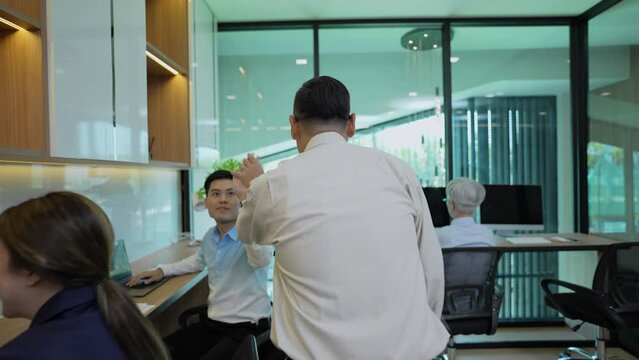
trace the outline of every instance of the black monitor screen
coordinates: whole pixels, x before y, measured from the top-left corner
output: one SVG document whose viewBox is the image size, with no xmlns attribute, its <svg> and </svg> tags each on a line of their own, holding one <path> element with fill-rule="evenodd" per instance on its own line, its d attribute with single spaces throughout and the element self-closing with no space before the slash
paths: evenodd
<svg viewBox="0 0 639 360">
<path fill-rule="evenodd" d="M 522 229 L 532 229 L 543 230 L 543 212 L 541 187 L 534 185 L 485 185 L 486 195 L 484 202 L 480 205 L 480 220 L 482 224 L 492 224 L 518 227 Z"/>
<path fill-rule="evenodd" d="M 429 208 L 431 215 L 432 220 L 435 227 L 441 227 L 446 226 L 450 224 L 450 217 L 444 200 L 446 197 L 445 188 L 441 187 L 425 187 L 423 189 Z"/>
</svg>

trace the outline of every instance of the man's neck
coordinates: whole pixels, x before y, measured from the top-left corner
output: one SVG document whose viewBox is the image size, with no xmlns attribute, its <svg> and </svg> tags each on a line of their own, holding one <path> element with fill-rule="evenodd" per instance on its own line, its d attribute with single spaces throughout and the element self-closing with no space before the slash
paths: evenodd
<svg viewBox="0 0 639 360">
<path fill-rule="evenodd" d="M 234 227 L 235 223 L 218 223 L 217 226 L 218 231 L 220 239 L 221 239 Z"/>
</svg>

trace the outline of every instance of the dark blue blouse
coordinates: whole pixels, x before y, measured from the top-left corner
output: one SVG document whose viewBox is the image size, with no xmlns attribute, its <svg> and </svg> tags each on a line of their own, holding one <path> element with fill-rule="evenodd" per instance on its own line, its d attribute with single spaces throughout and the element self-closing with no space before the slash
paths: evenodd
<svg viewBox="0 0 639 360">
<path fill-rule="evenodd" d="M 40 308 L 33 320 L 29 329 L 0 349 L 0 360 L 16 360 L 27 359 L 31 360 L 50 359 L 70 360 L 77 359 L 104 360 L 118 360 L 127 358 L 120 346 L 110 333 L 100 312 L 97 301 L 97 289 L 95 285 L 65 289 L 56 294 Z"/>
</svg>

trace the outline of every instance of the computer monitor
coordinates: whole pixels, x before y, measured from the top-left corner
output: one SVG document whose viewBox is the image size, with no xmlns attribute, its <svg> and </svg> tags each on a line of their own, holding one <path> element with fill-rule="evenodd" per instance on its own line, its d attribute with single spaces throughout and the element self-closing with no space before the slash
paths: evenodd
<svg viewBox="0 0 639 360">
<path fill-rule="evenodd" d="M 125 243 L 122 239 L 118 239 L 114 244 L 113 253 L 110 266 L 110 277 L 113 281 L 118 283 L 123 286 L 132 278 L 130 263 L 126 249 Z M 159 281 L 149 284 L 145 284 L 141 283 L 131 288 L 127 286 L 126 290 L 131 297 L 141 297 L 145 296 L 168 280 L 168 278 L 164 277 Z"/>
<path fill-rule="evenodd" d="M 485 185 L 486 193 L 485 199 L 480 206 L 480 222 L 485 225 L 495 230 L 544 230 L 541 186 L 533 185 Z"/>
<path fill-rule="evenodd" d="M 119 239 L 114 242 L 113 252 L 111 260 L 110 273 L 110 278 L 114 281 L 120 284 L 124 284 L 130 280 L 132 276 L 129 259 L 123 239 Z"/>
<path fill-rule="evenodd" d="M 441 227 L 445 226 L 450 225 L 450 216 L 447 209 L 445 201 L 446 197 L 445 187 L 424 187 L 423 190 L 425 196 L 428 204 L 432 220 L 435 227 Z"/>
</svg>

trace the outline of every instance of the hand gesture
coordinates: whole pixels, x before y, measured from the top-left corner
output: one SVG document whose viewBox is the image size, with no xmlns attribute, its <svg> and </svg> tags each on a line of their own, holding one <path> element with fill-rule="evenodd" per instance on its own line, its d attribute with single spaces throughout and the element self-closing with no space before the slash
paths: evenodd
<svg viewBox="0 0 639 360">
<path fill-rule="evenodd" d="M 264 173 L 263 168 L 259 161 L 259 158 L 255 156 L 251 153 L 249 153 L 247 158 L 243 160 L 243 165 L 240 170 L 233 171 L 232 173 L 234 177 L 241 181 L 245 188 L 249 187 L 251 181 Z"/>
<path fill-rule="evenodd" d="M 159 268 L 152 270 L 143 272 L 132 277 L 131 280 L 126 283 L 126 286 L 131 287 L 138 285 L 145 284 L 149 284 L 160 280 L 164 277 L 163 271 Z"/>
</svg>

